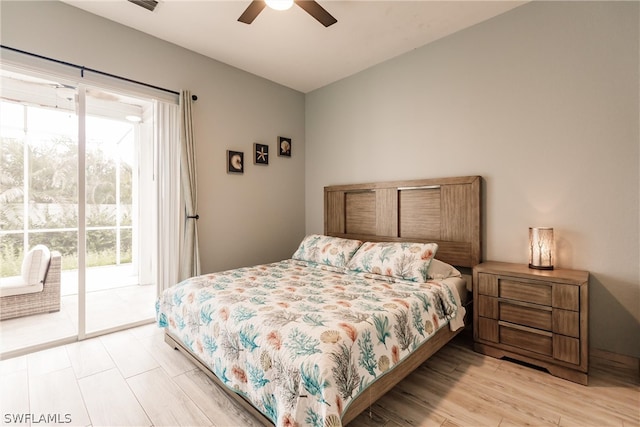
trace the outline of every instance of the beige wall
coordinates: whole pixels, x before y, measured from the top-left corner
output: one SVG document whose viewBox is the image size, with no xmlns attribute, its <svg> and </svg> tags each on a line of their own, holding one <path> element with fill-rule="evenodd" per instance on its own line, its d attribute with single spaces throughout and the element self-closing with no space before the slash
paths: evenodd
<svg viewBox="0 0 640 427">
<path fill-rule="evenodd" d="M 485 178 L 484 259 L 527 263 L 528 226 L 554 226 L 557 237 L 559 267 L 590 270 L 590 346 L 640 357 L 639 146 L 639 4 L 635 2 L 534 2 L 316 91 L 306 96 L 306 232 L 322 232 L 322 186 L 333 184 L 478 174 Z"/>
<path fill-rule="evenodd" d="M 199 97 L 193 109 L 199 188 L 199 223 L 202 269 L 207 272 L 289 258 L 304 235 L 304 95 L 266 80 L 59 2 L 14 2 L 2 1 L 0 5 L 1 23 L 1 41 L 4 45 L 77 64 L 174 90 L 189 89 Z M 226 170 L 226 149 L 245 151 L 245 175 L 227 175 Z M 253 142 L 269 143 L 271 158 L 269 166 L 253 166 Z M 293 138 L 292 158 L 276 157 L 276 139 L 279 135 Z"/>
</svg>

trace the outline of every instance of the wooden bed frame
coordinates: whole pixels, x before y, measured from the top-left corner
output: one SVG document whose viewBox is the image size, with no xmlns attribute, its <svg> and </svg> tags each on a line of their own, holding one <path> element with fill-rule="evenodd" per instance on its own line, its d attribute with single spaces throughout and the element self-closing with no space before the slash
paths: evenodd
<svg viewBox="0 0 640 427">
<path fill-rule="evenodd" d="M 324 188 L 324 234 L 366 241 L 434 242 L 440 245 L 435 257 L 457 267 L 471 268 L 480 263 L 482 242 L 481 237 L 481 177 L 476 176 L 329 186 Z M 443 327 L 425 343 L 388 373 L 371 384 L 366 391 L 352 401 L 342 416 L 343 426 L 350 422 L 446 344 L 462 330 L 452 331 L 447 327 Z M 272 422 L 240 395 L 230 390 L 192 353 L 176 338 L 167 332 L 164 340 L 174 348 L 180 350 L 236 401 L 265 425 L 272 426 Z"/>
</svg>

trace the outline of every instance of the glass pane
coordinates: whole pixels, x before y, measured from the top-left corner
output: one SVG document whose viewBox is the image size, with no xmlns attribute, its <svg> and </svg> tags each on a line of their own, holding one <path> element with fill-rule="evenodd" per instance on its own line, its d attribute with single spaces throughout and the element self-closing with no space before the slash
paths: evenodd
<svg viewBox="0 0 640 427">
<path fill-rule="evenodd" d="M 131 263 L 132 261 L 133 232 L 131 228 L 120 228 L 120 263 Z"/>
<path fill-rule="evenodd" d="M 24 145 L 25 141 L 24 126 L 24 106 L 2 100 L 0 105 L 0 229 L 2 240 L 2 257 L 3 265 L 1 277 L 17 275 L 14 267 L 8 268 L 21 258 L 23 247 L 24 213 Z M 14 246 L 19 244 L 19 248 Z M 16 260 L 17 256 L 21 257 Z"/>
<path fill-rule="evenodd" d="M 77 169 L 78 165 L 77 150 L 77 118 L 74 113 L 39 107 L 27 107 L 28 168 L 29 184 L 28 188 L 29 202 L 29 229 L 47 229 L 76 228 L 78 223 L 77 210 Z"/>
<path fill-rule="evenodd" d="M 86 91 L 86 110 L 87 160 L 86 167 L 87 191 L 86 198 L 87 231 L 86 332 L 90 333 L 134 322 L 152 319 L 154 315 L 155 285 L 140 285 L 138 266 L 134 259 L 138 249 L 133 247 L 137 230 L 137 183 L 138 169 L 136 155 L 139 146 L 142 126 L 149 127 L 149 123 L 142 123 L 140 119 L 151 111 L 152 105 L 150 101 L 132 98 L 118 93 L 91 88 Z M 130 120 L 134 115 L 139 121 Z"/>
<path fill-rule="evenodd" d="M 0 135 L 3 138 L 7 138 L 20 139 L 24 137 L 24 109 L 23 105 L 13 102 L 3 100 L 0 104 L 0 124 L 1 122 Z"/>
<path fill-rule="evenodd" d="M 77 294 L 77 279 L 78 257 L 78 232 L 76 228 L 68 231 L 31 232 L 29 236 L 30 247 L 32 247 L 38 244 L 44 244 L 52 250 L 60 252 L 62 256 L 62 269 L 66 277 L 73 276 L 72 284 L 68 286 L 63 285 L 63 288 L 67 290 L 66 294 Z"/>
<path fill-rule="evenodd" d="M 14 233 L 2 235 L 0 247 L 0 277 L 6 277 L 17 276 L 21 274 L 21 267 L 23 256 L 23 247 L 24 233 L 20 232 L 16 232 Z"/>
<path fill-rule="evenodd" d="M 86 263 L 87 267 L 108 266 L 117 264 L 116 235 L 116 231 L 113 227 L 109 229 L 91 230 L 87 230 L 87 258 Z"/>
<path fill-rule="evenodd" d="M 50 250 L 62 252 L 62 272 L 59 284 L 47 282 L 43 286 L 60 286 L 60 309 L 47 305 L 24 316 L 2 320 L 0 352 L 4 353 L 77 335 L 78 302 L 77 297 L 78 232 L 77 227 L 77 143 L 78 125 L 75 109 L 75 89 L 50 80 L 11 72 L 4 69 L 0 71 L 0 86 L 2 95 L 0 103 L 0 172 L 2 176 L 0 180 L 0 272 L 3 277 L 19 275 L 25 251 L 38 244 L 45 244 Z M 29 300 L 22 306 L 41 307 Z"/>
</svg>

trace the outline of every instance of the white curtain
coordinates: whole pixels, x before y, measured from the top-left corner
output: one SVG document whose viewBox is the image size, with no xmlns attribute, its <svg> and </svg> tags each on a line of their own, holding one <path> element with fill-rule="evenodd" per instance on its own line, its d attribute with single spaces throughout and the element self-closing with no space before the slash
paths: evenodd
<svg viewBox="0 0 640 427">
<path fill-rule="evenodd" d="M 181 130 L 180 134 L 181 156 L 181 176 L 184 205 L 184 220 L 182 248 L 180 267 L 180 280 L 199 275 L 200 271 L 200 261 L 198 243 L 197 221 L 199 217 L 197 213 L 197 196 L 196 173 L 195 145 L 192 120 L 192 96 L 190 91 L 182 90 L 180 96 L 180 110 Z"/>
<path fill-rule="evenodd" d="M 156 127 L 154 134 L 155 144 L 154 162 L 156 167 L 155 171 L 156 195 L 155 195 L 157 211 L 156 219 L 157 240 L 156 244 L 157 252 L 156 265 L 158 294 L 177 283 L 179 278 L 181 201 L 180 192 L 180 158 L 179 105 L 156 101 L 154 122 Z"/>
</svg>

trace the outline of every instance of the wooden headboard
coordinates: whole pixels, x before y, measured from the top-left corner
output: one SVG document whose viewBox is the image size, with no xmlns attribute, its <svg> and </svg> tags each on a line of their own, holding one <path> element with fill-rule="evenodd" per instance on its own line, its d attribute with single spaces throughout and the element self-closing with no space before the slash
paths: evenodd
<svg viewBox="0 0 640 427">
<path fill-rule="evenodd" d="M 328 186 L 324 188 L 324 234 L 327 235 L 367 241 L 389 241 L 434 242 L 440 245 L 435 257 L 452 265 L 463 267 L 472 267 L 481 262 L 481 199 L 481 177 L 477 176 L 460 177 Z"/>
</svg>

